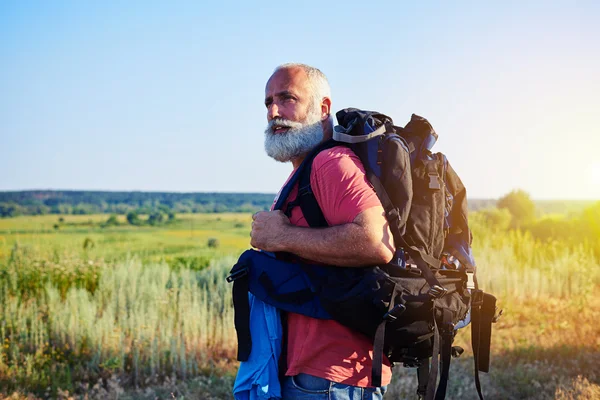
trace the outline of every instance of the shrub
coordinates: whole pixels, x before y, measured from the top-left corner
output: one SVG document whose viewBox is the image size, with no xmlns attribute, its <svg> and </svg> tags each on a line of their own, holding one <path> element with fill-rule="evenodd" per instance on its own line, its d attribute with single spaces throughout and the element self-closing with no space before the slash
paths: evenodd
<svg viewBox="0 0 600 400">
<path fill-rule="evenodd" d="M 165 220 L 165 214 L 159 211 L 157 211 L 151 213 L 148 218 L 148 224 L 153 225 L 151 226 L 162 225 Z"/>
<path fill-rule="evenodd" d="M 131 211 L 127 214 L 126 218 L 129 224 L 134 225 L 140 225 L 141 223 L 138 213 L 134 211 Z"/>
<path fill-rule="evenodd" d="M 493 208 L 479 211 L 478 213 L 482 216 L 488 227 L 499 230 L 507 230 L 510 226 L 512 217 L 510 213 L 507 209 L 503 209 Z"/>
<path fill-rule="evenodd" d="M 524 227 L 531 232 L 533 237 L 544 241 L 552 239 L 559 240 L 569 239 L 575 232 L 574 232 L 577 228 L 573 222 L 573 221 L 568 220 L 561 216 L 547 216 L 536 221 Z"/>
<path fill-rule="evenodd" d="M 532 220 L 535 215 L 535 206 L 528 193 L 522 190 L 514 190 L 509 193 L 500 199 L 497 204 L 497 207 L 502 209 L 506 207 L 512 216 L 512 227 L 518 228 L 522 225 Z"/>
<path fill-rule="evenodd" d="M 107 220 L 104 224 L 104 226 L 118 226 L 119 224 L 118 220 L 117 219 L 117 215 L 113 214 L 107 219 Z"/>
<path fill-rule="evenodd" d="M 83 244 L 83 249 L 85 250 L 90 249 L 96 246 L 93 240 L 88 237 L 86 237 Z"/>
<path fill-rule="evenodd" d="M 216 238 L 209 238 L 207 242 L 207 246 L 210 248 L 218 248 L 220 244 L 219 240 Z"/>
</svg>

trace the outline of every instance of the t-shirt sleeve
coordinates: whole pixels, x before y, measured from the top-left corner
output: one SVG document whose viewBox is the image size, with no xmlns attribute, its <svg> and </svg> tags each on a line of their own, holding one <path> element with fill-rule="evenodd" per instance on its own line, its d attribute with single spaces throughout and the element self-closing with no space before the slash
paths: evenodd
<svg viewBox="0 0 600 400">
<path fill-rule="evenodd" d="M 358 214 L 370 208 L 381 205 L 377 195 L 366 177 L 363 165 L 360 160 L 349 148 L 335 148 L 322 152 L 314 158 L 311 176 L 311 186 L 316 198 L 329 225 L 339 225 L 352 222 Z"/>
</svg>

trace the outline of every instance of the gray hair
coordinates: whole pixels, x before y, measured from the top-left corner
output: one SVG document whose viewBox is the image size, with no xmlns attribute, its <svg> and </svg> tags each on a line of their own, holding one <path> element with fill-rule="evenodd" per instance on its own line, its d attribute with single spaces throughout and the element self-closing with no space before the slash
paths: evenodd
<svg viewBox="0 0 600 400">
<path fill-rule="evenodd" d="M 312 101 L 314 106 L 318 104 L 326 97 L 331 99 L 331 89 L 329 83 L 325 74 L 317 68 L 301 63 L 285 63 L 275 68 L 274 73 L 282 69 L 295 68 L 299 68 L 303 69 L 307 76 L 313 97 Z"/>
</svg>

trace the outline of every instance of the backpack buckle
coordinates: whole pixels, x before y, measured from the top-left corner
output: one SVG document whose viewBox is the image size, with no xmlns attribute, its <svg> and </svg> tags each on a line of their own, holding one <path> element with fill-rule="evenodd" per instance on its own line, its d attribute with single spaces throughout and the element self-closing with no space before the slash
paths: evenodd
<svg viewBox="0 0 600 400">
<path fill-rule="evenodd" d="M 240 268 L 235 271 L 233 271 L 237 266 L 236 264 L 232 270 L 230 274 L 226 279 L 227 282 L 230 283 L 247 275 L 248 273 L 248 267 L 244 266 Z"/>
<path fill-rule="evenodd" d="M 406 306 L 403 304 L 398 304 L 393 307 L 393 308 L 383 315 L 383 319 L 387 320 L 388 321 L 394 321 L 406 310 Z"/>
<path fill-rule="evenodd" d="M 443 297 L 448 291 L 448 289 L 438 285 L 434 285 L 429 289 L 428 294 L 432 297 L 436 299 Z"/>
<path fill-rule="evenodd" d="M 475 290 L 474 272 L 468 272 L 470 271 L 466 272 L 467 277 L 467 281 L 466 285 L 467 289 Z"/>
<path fill-rule="evenodd" d="M 429 173 L 429 188 L 438 190 L 442 188 L 441 187 L 437 173 Z"/>
</svg>

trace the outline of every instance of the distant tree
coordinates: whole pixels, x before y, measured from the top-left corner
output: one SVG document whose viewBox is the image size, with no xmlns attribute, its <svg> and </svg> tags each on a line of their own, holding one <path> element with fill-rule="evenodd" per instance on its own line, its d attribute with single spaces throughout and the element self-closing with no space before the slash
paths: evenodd
<svg viewBox="0 0 600 400">
<path fill-rule="evenodd" d="M 216 238 L 209 238 L 207 242 L 207 246 L 210 248 L 218 248 L 220 244 L 219 240 Z"/>
<path fill-rule="evenodd" d="M 147 223 L 153 226 L 160 225 L 165 221 L 165 214 L 159 211 L 157 211 L 150 213 Z"/>
<path fill-rule="evenodd" d="M 62 216 L 58 218 L 59 223 L 64 223 L 65 221 L 64 216 L 63 218 Z"/>
<path fill-rule="evenodd" d="M 175 212 L 171 211 L 168 214 L 168 220 L 171 222 L 175 220 L 176 219 L 176 215 Z"/>
<path fill-rule="evenodd" d="M 42 204 L 34 204 L 36 205 L 31 205 L 27 207 L 27 214 L 32 215 L 45 215 L 49 213 L 50 212 L 50 208 Z"/>
<path fill-rule="evenodd" d="M 119 224 L 117 217 L 117 216 L 118 215 L 112 214 L 107 220 L 104 224 L 104 226 L 118 226 Z"/>
<path fill-rule="evenodd" d="M 26 213 L 26 209 L 25 211 L 20 205 L 10 202 L 12 203 L 0 203 L 0 217 L 14 217 Z"/>
<path fill-rule="evenodd" d="M 157 207 L 158 211 L 163 212 L 161 213 L 168 214 L 170 211 L 171 213 L 171 208 L 169 206 L 162 204 Z"/>
<path fill-rule="evenodd" d="M 228 212 L 229 210 L 227 206 L 223 204 L 219 203 L 217 203 L 214 205 L 213 212 L 215 213 L 219 213 Z"/>
<path fill-rule="evenodd" d="M 520 190 L 514 190 L 509 193 L 498 200 L 497 207 L 501 209 L 506 208 L 512 216 L 512 227 L 518 228 L 534 219 L 535 215 L 535 205 L 527 192 Z"/>
<path fill-rule="evenodd" d="M 134 225 L 140 225 L 141 223 L 141 219 L 140 221 L 138 213 L 134 211 L 130 211 L 127 215 L 126 218 L 129 224 Z"/>
<path fill-rule="evenodd" d="M 100 211 L 99 207 L 95 205 L 86 203 L 79 203 L 72 209 L 72 213 L 76 215 L 88 215 L 90 214 L 99 213 Z"/>
</svg>

